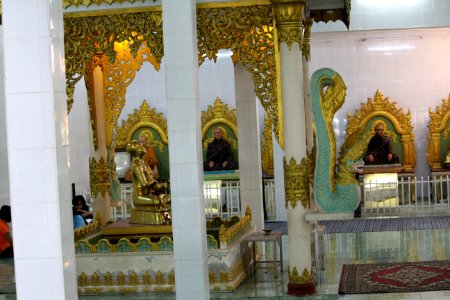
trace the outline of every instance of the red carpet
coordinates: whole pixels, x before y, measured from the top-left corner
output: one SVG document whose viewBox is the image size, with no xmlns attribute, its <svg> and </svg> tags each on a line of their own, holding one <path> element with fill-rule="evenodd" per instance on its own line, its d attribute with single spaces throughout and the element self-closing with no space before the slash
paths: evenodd
<svg viewBox="0 0 450 300">
<path fill-rule="evenodd" d="M 361 264 L 343 265 L 339 286 L 339 294 L 345 294 L 382 293 L 410 292 L 423 291 L 450 290 L 450 261 L 431 261 L 427 262 L 399 263 Z"/>
</svg>

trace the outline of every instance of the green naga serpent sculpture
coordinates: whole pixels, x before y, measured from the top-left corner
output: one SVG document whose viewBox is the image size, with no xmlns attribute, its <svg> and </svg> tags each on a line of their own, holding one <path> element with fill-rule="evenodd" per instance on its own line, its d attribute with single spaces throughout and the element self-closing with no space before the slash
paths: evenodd
<svg viewBox="0 0 450 300">
<path fill-rule="evenodd" d="M 355 177 L 355 173 L 361 173 L 364 164 L 361 159 L 367 145 L 363 139 L 359 138 L 362 132 L 356 132 L 344 142 L 341 152 L 338 168 L 336 168 L 336 144 L 334 132 L 332 126 L 332 120 L 337 110 L 343 105 L 346 94 L 346 87 L 340 75 L 331 69 L 326 68 L 317 70 L 312 76 L 311 81 L 311 94 L 312 108 L 316 129 L 316 142 L 317 148 L 314 179 L 314 190 L 315 200 L 318 206 L 325 212 L 353 212 L 359 204 L 360 200 L 360 187 L 358 182 Z"/>
</svg>

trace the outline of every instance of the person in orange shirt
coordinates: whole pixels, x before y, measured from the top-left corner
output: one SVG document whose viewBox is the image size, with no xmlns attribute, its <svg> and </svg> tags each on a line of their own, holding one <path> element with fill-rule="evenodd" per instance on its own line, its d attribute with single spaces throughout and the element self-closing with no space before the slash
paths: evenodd
<svg viewBox="0 0 450 300">
<path fill-rule="evenodd" d="M 12 239 L 9 228 L 8 223 L 11 222 L 11 209 L 9 205 L 3 205 L 0 209 L 0 258 L 6 258 L 13 257 L 13 244 Z"/>
</svg>

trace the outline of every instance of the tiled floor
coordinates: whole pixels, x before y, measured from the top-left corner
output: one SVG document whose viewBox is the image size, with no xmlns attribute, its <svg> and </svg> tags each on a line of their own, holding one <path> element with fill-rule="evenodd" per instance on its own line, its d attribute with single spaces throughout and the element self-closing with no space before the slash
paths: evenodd
<svg viewBox="0 0 450 300">
<path fill-rule="evenodd" d="M 433 229 L 431 230 L 395 231 L 385 232 L 370 232 L 327 234 L 323 236 L 323 244 L 325 267 L 319 273 L 317 289 L 317 294 L 304 299 L 382 299 L 386 300 L 393 299 L 450 299 L 450 291 L 423 292 L 417 293 L 353 295 L 338 295 L 338 285 L 342 264 L 350 263 L 400 262 L 407 261 L 450 260 L 450 229 Z M 287 271 L 283 272 L 283 276 L 278 279 L 273 279 L 271 271 L 259 270 L 257 274 L 257 280 L 250 278 L 233 293 L 210 293 L 211 299 L 298 299 L 286 295 L 287 277 Z M 12 283 L 13 278 L 13 261 L 9 259 L 0 260 L 0 299 L 16 299 Z M 90 296 L 80 296 L 79 300 L 108 300 L 175 299 L 174 294 L 159 294 L 152 296 L 144 295 Z M 283 247 L 287 249 L 287 243 L 283 243 Z"/>
</svg>

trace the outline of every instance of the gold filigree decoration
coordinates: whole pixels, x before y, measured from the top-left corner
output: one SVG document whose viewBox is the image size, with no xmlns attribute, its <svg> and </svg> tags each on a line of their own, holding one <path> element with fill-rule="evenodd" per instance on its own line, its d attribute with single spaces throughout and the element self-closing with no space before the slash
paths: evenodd
<svg viewBox="0 0 450 300">
<path fill-rule="evenodd" d="M 150 54 L 145 57 L 149 61 L 158 69 L 163 55 L 162 26 L 162 12 L 151 11 L 153 12 L 128 13 L 115 15 L 114 14 L 99 16 L 77 17 L 72 17 L 68 16 L 64 17 L 64 38 L 66 73 L 66 87 L 68 98 L 68 111 L 69 113 L 73 103 L 73 96 L 75 85 L 85 74 L 86 70 L 86 66 L 93 56 L 103 52 L 111 63 L 115 62 L 117 54 L 115 48 L 115 43 L 120 43 L 127 41 L 130 51 L 132 57 L 135 58 L 139 48 L 145 42 Z"/>
<path fill-rule="evenodd" d="M 129 114 L 127 119 L 122 121 L 121 126 L 116 129 L 117 134 L 116 139 L 116 143 L 118 148 L 125 148 L 127 143 L 130 141 L 137 129 L 144 127 L 149 127 L 153 129 L 160 135 L 162 143 L 168 144 L 168 136 L 167 121 L 162 113 L 157 112 L 156 108 L 151 108 L 148 104 L 146 100 L 144 100 L 141 105 L 139 109 L 135 109 L 133 114 Z"/>
<path fill-rule="evenodd" d="M 89 165 L 90 175 L 90 185 L 91 193 L 95 199 L 99 193 L 104 197 L 109 194 L 110 188 L 110 174 L 107 161 L 103 157 L 98 161 L 93 157 L 91 157 Z"/>
<path fill-rule="evenodd" d="M 284 162 L 284 174 L 285 188 L 286 207 L 287 209 L 289 202 L 294 209 L 299 201 L 305 209 L 310 207 L 310 192 L 308 167 L 308 159 L 304 157 L 298 165 L 294 157 L 291 157 L 288 164 L 285 157 Z"/>
<path fill-rule="evenodd" d="M 310 53 L 311 35 L 311 31 L 314 20 L 313 18 L 306 18 L 306 20 L 304 20 L 304 30 L 303 35 L 302 50 L 302 54 L 308 62 L 311 60 Z"/>
<path fill-rule="evenodd" d="M 397 108 L 396 102 L 391 102 L 389 97 L 385 98 L 379 90 L 377 90 L 373 99 L 369 98 L 367 102 L 362 104 L 360 109 L 355 111 L 353 116 L 348 113 L 348 125 L 346 134 L 346 138 L 356 132 L 360 131 L 364 132 L 364 129 L 369 121 L 376 117 L 383 117 L 388 119 L 393 125 L 397 133 L 401 135 L 403 160 L 403 166 L 405 171 L 411 171 L 414 169 L 416 162 L 416 155 L 414 143 L 414 135 L 411 120 L 411 113 L 409 109 L 407 114 L 405 114 L 402 108 Z"/>
<path fill-rule="evenodd" d="M 291 271 L 289 267 L 288 268 L 288 273 L 289 283 L 302 284 L 314 282 L 314 275 L 305 268 L 304 269 L 301 276 L 299 274 L 296 267 L 293 267 L 292 272 Z"/>
<path fill-rule="evenodd" d="M 199 56 L 199 61 L 200 65 L 206 59 L 217 60 L 218 49 L 230 49 L 233 53 L 233 62 L 239 60 L 247 71 L 252 74 L 255 92 L 262 105 L 275 126 L 274 131 L 278 140 L 281 126 L 282 119 L 279 119 L 277 93 L 276 73 L 272 9 L 271 5 L 256 5 L 252 6 L 229 7 L 197 9 L 197 25 Z"/>
<path fill-rule="evenodd" d="M 272 124 L 270 120 L 267 116 L 268 115 L 264 115 L 264 124 L 265 124 L 262 142 L 262 152 L 261 157 L 262 165 L 262 169 L 265 174 L 272 175 L 274 174 L 273 148 L 272 133 Z"/>
<path fill-rule="evenodd" d="M 303 25 L 302 23 L 303 19 L 303 13 L 306 3 L 305 1 L 289 1 L 289 2 L 282 0 L 272 0 L 273 7 L 278 33 L 278 40 L 279 44 L 286 43 L 289 49 L 293 48 L 292 47 L 293 43 L 297 42 L 300 48 L 302 47 Z"/>
<path fill-rule="evenodd" d="M 428 127 L 429 128 L 428 135 L 427 159 L 429 164 L 430 168 L 434 169 L 438 169 L 442 168 L 441 149 L 441 133 L 443 139 L 448 139 L 448 131 L 447 124 L 450 118 L 450 93 L 447 99 L 442 99 L 442 103 L 440 106 L 436 106 L 434 113 L 430 107 L 429 112 L 430 121 Z"/>
<path fill-rule="evenodd" d="M 121 3 L 119 4 L 126 3 L 132 3 L 141 2 L 143 3 L 147 1 L 145 0 L 63 0 L 63 8 L 67 8 L 72 6 L 77 7 L 83 6 L 88 7 L 95 4 L 95 5 L 99 6 L 103 4 L 111 5 L 112 4 Z M 156 2 L 156 0 L 151 1 Z"/>
</svg>

